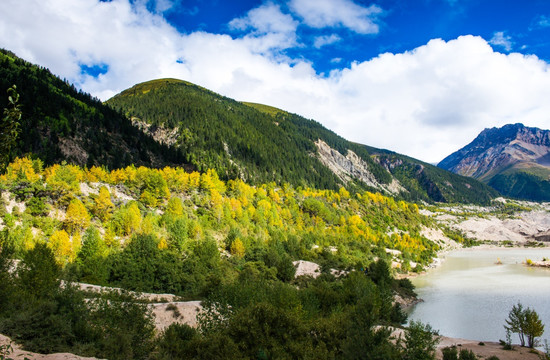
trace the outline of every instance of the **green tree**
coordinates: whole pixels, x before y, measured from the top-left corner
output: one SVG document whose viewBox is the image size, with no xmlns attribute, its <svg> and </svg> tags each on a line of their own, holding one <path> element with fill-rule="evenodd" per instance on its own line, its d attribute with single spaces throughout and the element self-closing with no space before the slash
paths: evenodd
<svg viewBox="0 0 550 360">
<path fill-rule="evenodd" d="M 536 344 L 536 338 L 541 336 L 544 332 L 544 326 L 535 310 L 528 308 L 524 309 L 522 304 L 518 302 L 518 304 L 513 306 L 513 307 L 509 314 L 508 319 L 505 320 L 506 322 L 505 328 L 509 331 L 514 333 L 518 333 L 520 340 L 521 346 L 525 346 L 525 337 L 527 337 L 527 345 L 532 349 Z"/>
<path fill-rule="evenodd" d="M 243 357 L 259 359 L 304 358 L 307 351 L 311 349 L 311 339 L 308 335 L 307 328 L 294 312 L 277 307 L 267 303 L 257 303 L 244 308 L 233 317 L 229 322 L 227 331 L 229 335 L 237 344 L 243 353 Z"/>
<path fill-rule="evenodd" d="M 82 240 L 82 246 L 78 254 L 75 262 L 78 270 L 78 277 L 80 281 L 99 284 L 105 282 L 108 275 L 108 268 L 105 259 L 108 250 L 104 241 L 101 237 L 99 230 L 95 226 L 90 226 L 85 233 Z"/>
<path fill-rule="evenodd" d="M 0 298 L 0 314 L 4 313 L 7 310 L 13 296 L 13 283 L 14 279 L 10 271 L 10 267 L 12 266 L 12 261 L 13 251 L 6 242 L 0 240 L 0 294 L 4 294 Z"/>
<path fill-rule="evenodd" d="M 151 309 L 145 304 L 138 303 L 130 297 L 121 301 L 112 301 L 106 298 L 101 298 L 96 300 L 90 304 L 91 312 L 90 316 L 91 318 L 90 324 L 95 333 L 99 356 L 105 358 L 116 360 L 137 359 L 149 359 L 154 346 L 153 339 L 154 341 L 155 329 Z"/>
<path fill-rule="evenodd" d="M 536 338 L 541 336 L 544 332 L 544 326 L 541 321 L 537 312 L 529 308 L 525 309 L 525 323 L 524 332 L 527 337 L 528 346 L 532 348 L 537 344 Z"/>
<path fill-rule="evenodd" d="M 508 330 L 513 333 L 517 333 L 519 337 L 521 346 L 525 346 L 525 338 L 524 334 L 525 322 L 525 312 L 522 304 L 518 302 L 518 304 L 513 306 L 511 311 L 509 313 L 508 319 L 505 320 L 506 324 L 504 327 Z"/>
<path fill-rule="evenodd" d="M 403 360 L 430 360 L 435 359 L 435 353 L 436 347 L 440 340 L 438 332 L 433 330 L 429 324 L 423 324 L 417 321 L 411 321 L 408 329 L 405 333 L 403 345 L 404 345 L 403 354 Z"/>
<path fill-rule="evenodd" d="M 446 347 L 442 349 L 443 360 L 458 360 L 458 350 L 455 345 L 451 347 Z"/>
<path fill-rule="evenodd" d="M 38 243 L 35 247 L 24 254 L 23 260 L 17 270 L 17 281 L 19 286 L 28 294 L 37 298 L 49 297 L 56 293 L 59 288 L 59 278 L 61 270 L 55 259 L 53 252 L 46 244 Z"/>
<path fill-rule="evenodd" d="M 8 94 L 8 107 L 4 109 L 3 116 L 0 125 L 0 171 L 4 171 L 9 163 L 11 151 L 15 144 L 20 131 L 19 124 L 22 114 L 19 103 L 19 95 L 16 90 L 16 86 L 14 85 L 7 90 Z"/>
</svg>

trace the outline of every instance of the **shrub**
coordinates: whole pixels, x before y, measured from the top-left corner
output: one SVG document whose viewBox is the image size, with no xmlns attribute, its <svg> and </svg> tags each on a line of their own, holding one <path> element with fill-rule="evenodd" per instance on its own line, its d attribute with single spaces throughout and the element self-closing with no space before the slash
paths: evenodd
<svg viewBox="0 0 550 360">
<path fill-rule="evenodd" d="M 459 355 L 459 360 L 477 360 L 477 358 L 475 354 L 474 354 L 472 350 L 465 349 L 461 349 Z"/>
<path fill-rule="evenodd" d="M 455 345 L 451 347 L 446 347 L 442 349 L 443 359 L 444 360 L 457 360 L 458 358 L 458 351 Z"/>
</svg>

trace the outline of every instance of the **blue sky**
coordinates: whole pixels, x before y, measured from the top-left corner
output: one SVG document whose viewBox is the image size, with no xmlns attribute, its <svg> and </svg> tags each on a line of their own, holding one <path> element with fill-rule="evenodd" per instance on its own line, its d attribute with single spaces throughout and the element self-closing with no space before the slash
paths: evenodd
<svg viewBox="0 0 550 360">
<path fill-rule="evenodd" d="M 470 142 L 483 129 L 517 122 L 546 129 L 550 128 L 550 1 L 534 0 L 515 1 L 469 0 L 277 0 L 255 1 L 187 0 L 1 0 L 0 8 L 0 45 L 72 82 L 77 86 L 104 100 L 139 82 L 164 77 L 184 79 L 238 100 L 264 103 L 314 119 L 350 140 L 403 153 L 430 162 L 436 162 Z"/>
<path fill-rule="evenodd" d="M 492 44 L 496 50 L 506 53 L 517 51 L 526 54 L 535 54 L 540 58 L 546 60 L 550 59 L 550 2 L 545 0 L 395 0 L 369 1 L 361 0 L 354 3 L 361 7 L 377 6 L 381 11 L 371 18 L 378 27 L 377 31 L 361 33 L 351 28 L 340 25 L 315 28 L 303 23 L 301 15 L 293 11 L 286 1 L 270 1 L 280 7 L 282 12 L 301 22 L 296 29 L 300 46 L 284 50 L 292 58 L 301 57 L 312 61 L 317 72 L 326 73 L 338 66 L 349 66 L 351 62 L 368 60 L 385 52 L 400 53 L 425 44 L 432 39 L 452 40 L 462 35 L 478 35 L 489 41 L 493 40 Z M 164 13 L 165 18 L 181 32 L 192 32 L 198 30 L 214 33 L 225 33 L 235 37 L 243 36 L 243 32 L 233 28 L 229 25 L 233 19 L 241 17 L 250 10 L 271 2 L 261 1 L 190 0 L 177 2 Z M 332 37 L 334 42 L 317 48 L 314 39 L 324 36 Z M 147 6 L 154 12 L 157 3 L 151 0 Z"/>
</svg>

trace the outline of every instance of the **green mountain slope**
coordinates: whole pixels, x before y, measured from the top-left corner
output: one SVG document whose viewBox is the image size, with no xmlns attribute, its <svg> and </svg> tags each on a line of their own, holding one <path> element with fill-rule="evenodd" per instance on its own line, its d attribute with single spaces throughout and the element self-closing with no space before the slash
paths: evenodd
<svg viewBox="0 0 550 360">
<path fill-rule="evenodd" d="M 225 178 L 240 177 L 251 182 L 287 182 L 297 185 L 309 185 L 324 188 L 335 189 L 343 185 L 343 181 L 315 157 L 317 150 L 315 143 L 320 138 L 332 148 L 345 155 L 349 149 L 355 152 L 367 165 L 378 184 L 389 184 L 392 180 L 391 175 L 382 167 L 374 162 L 364 147 L 352 144 L 323 127 L 317 122 L 265 106 L 240 103 L 184 81 L 169 79 L 161 79 L 138 84 L 107 101 L 114 109 L 124 112 L 137 123 L 144 122 L 151 125 L 149 129 L 159 141 L 167 140 L 158 134 L 176 132 L 175 145 L 185 154 L 186 160 L 200 170 L 214 168 Z M 359 187 L 367 187 L 359 183 Z"/>
<path fill-rule="evenodd" d="M 255 182 L 284 181 L 297 185 L 306 185 L 333 189 L 343 185 L 361 188 L 372 188 L 410 200 L 487 203 L 499 193 L 475 180 L 456 175 L 414 159 L 347 141 L 318 123 L 267 105 L 238 102 L 184 81 L 172 79 L 160 79 L 139 84 L 110 99 L 107 103 L 133 119 L 134 123 L 140 124 L 161 141 L 170 140 L 185 154 L 186 160 L 199 169 L 214 168 L 226 178 L 239 177 Z M 163 138 L 161 134 L 172 134 L 172 138 Z"/>
<path fill-rule="evenodd" d="M 403 166 L 388 165 L 387 155 L 382 156 L 380 150 L 347 141 L 318 123 L 267 105 L 237 102 L 185 81 L 170 79 L 155 80 L 137 85 L 108 100 L 108 106 L 50 73 L 47 69 L 29 63 L 2 49 L 0 53 L 0 94 L 15 84 L 20 94 L 23 113 L 20 135 L 13 156 L 32 154 L 50 165 L 64 161 L 83 166 L 103 166 L 117 168 L 132 164 L 156 167 L 171 164 L 197 170 L 216 169 L 223 179 L 241 178 L 254 184 L 272 182 L 328 189 L 337 189 L 342 186 L 357 190 L 374 190 L 411 200 L 485 203 L 496 194 L 472 180 L 466 182 L 445 172 L 438 172 L 428 165 L 412 159 Z M 3 109 L 7 104 L 7 96 L 0 96 L 0 105 Z M 419 163 L 423 171 L 416 168 Z M 376 153 L 374 158 L 369 152 Z"/>
<path fill-rule="evenodd" d="M 0 109 L 7 105 L 7 89 L 15 84 L 20 95 L 20 102 L 23 115 L 21 121 L 21 132 L 13 155 L 32 154 L 40 158 L 47 164 L 51 164 L 64 161 L 80 165 L 102 165 L 111 168 L 116 168 L 132 164 L 154 166 L 158 166 L 169 163 L 181 163 L 182 159 L 178 157 L 178 153 L 171 150 L 166 146 L 160 145 L 131 124 L 128 119 L 89 95 L 78 90 L 72 85 L 53 75 L 48 69 L 34 65 L 5 50 L 0 50 Z"/>
<path fill-rule="evenodd" d="M 379 149 L 371 147 L 367 147 L 369 152 L 401 182 L 401 183 L 409 192 L 402 195 L 405 199 L 457 203 L 471 203 L 486 204 L 499 195 L 498 191 L 483 183 L 472 178 L 458 175 L 432 165 L 413 158 L 386 150 Z"/>
<path fill-rule="evenodd" d="M 543 178 L 534 174 L 524 171 L 513 171 L 511 172 L 506 172 L 496 175 L 489 180 L 488 184 L 502 193 L 510 197 L 515 198 L 536 201 L 550 201 L 550 182 L 547 177 Z"/>
</svg>

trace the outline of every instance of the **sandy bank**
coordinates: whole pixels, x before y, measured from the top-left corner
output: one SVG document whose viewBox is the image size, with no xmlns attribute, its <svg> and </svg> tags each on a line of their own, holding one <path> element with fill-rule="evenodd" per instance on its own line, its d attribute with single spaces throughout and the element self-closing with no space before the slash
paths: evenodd
<svg viewBox="0 0 550 360">
<path fill-rule="evenodd" d="M 513 346 L 513 350 L 504 350 L 500 344 L 495 342 L 484 342 L 482 343 L 476 340 L 469 340 L 456 338 L 442 337 L 437 349 L 437 359 L 442 360 L 442 349 L 447 347 L 456 346 L 458 350 L 463 349 L 471 350 L 477 355 L 478 359 L 485 359 L 491 356 L 496 356 L 501 360 L 515 360 L 519 359 L 526 360 L 540 360 L 542 353 L 525 347 L 521 347 L 518 345 Z"/>
</svg>

